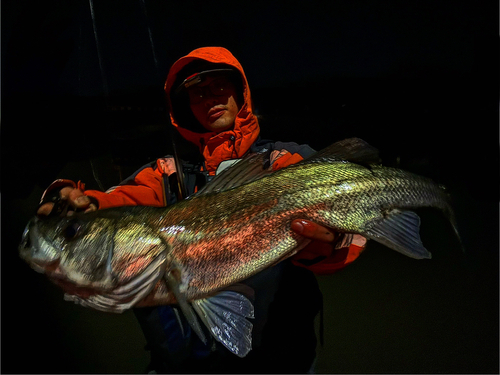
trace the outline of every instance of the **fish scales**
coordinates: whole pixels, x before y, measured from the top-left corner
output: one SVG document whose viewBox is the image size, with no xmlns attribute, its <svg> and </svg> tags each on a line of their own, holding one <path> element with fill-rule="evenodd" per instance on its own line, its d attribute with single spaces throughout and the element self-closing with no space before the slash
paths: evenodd
<svg viewBox="0 0 500 375">
<path fill-rule="evenodd" d="M 420 220 L 411 209 L 422 207 L 440 208 L 450 220 L 457 234 L 453 213 L 443 189 L 429 179 L 404 171 L 375 164 L 373 152 L 363 141 L 354 139 L 332 145 L 312 158 L 272 173 L 255 167 L 263 154 L 253 159 L 251 168 L 257 179 L 245 178 L 247 167 L 243 161 L 231 168 L 243 185 L 232 187 L 223 178 L 225 172 L 211 183 L 211 189 L 168 207 L 124 207 L 107 209 L 66 218 L 33 219 L 26 228 L 20 248 L 20 254 L 37 272 L 43 272 L 67 292 L 67 298 L 83 305 L 105 311 L 120 312 L 131 307 L 178 303 L 197 333 L 202 335 L 193 322 L 187 301 L 201 311 L 208 307 L 203 301 L 221 296 L 242 307 L 237 332 L 249 332 L 245 319 L 252 315 L 248 300 L 223 292 L 227 288 L 296 253 L 310 241 L 291 230 L 290 225 L 294 219 L 307 219 L 339 232 L 354 233 L 379 242 L 408 256 L 418 259 L 430 258 L 430 253 L 423 247 L 418 233 Z M 211 333 L 222 343 L 225 339 L 213 332 L 224 332 L 234 339 L 226 346 L 237 355 L 248 352 L 249 347 L 240 348 L 238 343 L 248 342 L 248 337 L 243 338 L 218 327 Z M 360 164 L 342 159 L 342 148 L 348 145 L 347 154 L 358 160 Z M 201 316 L 212 314 L 214 308 L 211 304 L 208 312 L 197 312 Z M 229 304 L 225 299 L 216 306 Z"/>
<path fill-rule="evenodd" d="M 172 245 L 171 257 L 182 269 L 183 280 L 182 287 L 189 299 L 196 299 L 248 277 L 287 255 L 294 255 L 289 252 L 298 246 L 300 239 L 289 228 L 290 221 L 296 218 L 310 219 L 343 232 L 364 233 L 374 220 L 381 217 L 383 211 L 398 207 L 416 207 L 433 195 L 419 193 L 423 187 L 434 186 L 431 181 L 388 168 L 371 170 L 355 164 L 325 162 L 289 168 L 239 188 L 219 193 L 194 198 L 174 207 L 160 224 L 166 228 L 183 224 L 182 233 L 163 235 L 164 239 Z M 206 214 L 196 217 L 191 209 L 185 211 L 183 205 L 193 207 Z M 412 178 L 417 186 L 411 189 L 407 178 Z M 435 188 L 436 203 L 443 194 Z M 404 194 L 394 195 L 396 189 L 404 189 Z M 162 233 L 174 233 L 166 229 L 162 229 Z M 319 178 L 309 178 L 319 174 Z"/>
<path fill-rule="evenodd" d="M 123 284 L 135 267 L 125 266 L 133 257 L 134 252 L 130 252 L 131 244 L 136 243 L 135 247 L 148 247 L 136 236 L 144 230 L 143 222 L 147 222 L 154 245 L 156 235 L 169 245 L 168 261 L 181 267 L 182 282 L 181 287 L 189 299 L 195 299 L 248 277 L 288 255 L 306 242 L 289 228 L 290 221 L 296 218 L 306 218 L 340 231 L 364 234 L 372 222 L 394 207 L 417 207 L 424 204 L 439 206 L 443 193 L 429 180 L 401 171 L 388 168 L 367 168 L 356 164 L 343 162 L 330 162 L 326 160 L 292 166 L 243 186 L 218 193 L 203 195 L 181 202 L 169 208 L 131 208 L 127 226 L 123 222 L 115 235 L 115 253 L 130 255 L 113 258 L 114 272 L 121 275 L 120 279 Z M 101 242 L 108 237 L 98 236 L 108 227 L 101 218 L 96 220 L 84 241 L 82 257 L 63 252 L 64 259 L 73 256 L 75 267 L 82 266 L 84 276 L 97 278 L 104 268 L 107 253 L 98 250 L 107 247 Z M 142 256 L 133 264 L 138 267 L 147 260 Z"/>
<path fill-rule="evenodd" d="M 177 215 L 175 208 L 160 224 L 166 228 L 182 225 L 182 234 L 163 234 L 166 242 L 172 244 L 171 259 L 181 267 L 181 273 L 185 278 L 181 286 L 189 299 L 194 299 L 218 289 L 244 279 L 274 262 L 302 241 L 297 235 L 292 235 L 290 229 L 278 224 L 283 220 L 283 213 L 276 209 L 278 200 L 271 197 L 269 189 L 263 189 L 260 193 L 251 195 L 232 190 L 215 195 L 194 198 L 199 209 L 207 213 L 204 220 L 191 217 L 185 217 L 182 211 Z M 211 210 L 224 213 L 224 215 L 211 214 Z M 161 233 L 172 233 L 167 229 Z M 274 233 L 268 233 L 271 226 Z"/>
</svg>

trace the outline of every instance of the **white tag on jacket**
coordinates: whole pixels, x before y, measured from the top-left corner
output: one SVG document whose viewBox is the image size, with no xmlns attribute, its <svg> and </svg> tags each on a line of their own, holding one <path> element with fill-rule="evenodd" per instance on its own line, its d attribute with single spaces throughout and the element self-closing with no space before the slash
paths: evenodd
<svg viewBox="0 0 500 375">
<path fill-rule="evenodd" d="M 240 159 L 233 159 L 229 160 L 226 160 L 221 162 L 218 167 L 216 171 L 216 175 L 218 175 L 226 169 L 231 166 L 240 161 L 242 160 Z"/>
</svg>

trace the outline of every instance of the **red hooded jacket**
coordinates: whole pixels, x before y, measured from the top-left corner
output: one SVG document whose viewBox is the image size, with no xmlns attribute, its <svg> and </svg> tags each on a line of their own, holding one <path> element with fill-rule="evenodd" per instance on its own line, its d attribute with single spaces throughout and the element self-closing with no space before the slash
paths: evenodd
<svg viewBox="0 0 500 375">
<path fill-rule="evenodd" d="M 222 161 L 234 159 L 236 155 L 240 157 L 244 155 L 256 141 L 260 132 L 258 120 L 253 111 L 250 91 L 244 70 L 239 62 L 227 49 L 220 47 L 206 47 L 197 49 L 176 61 L 170 69 L 165 85 L 165 89 L 170 110 L 170 116 L 172 124 L 185 139 L 197 145 L 205 161 L 205 167 L 210 175 L 214 175 L 218 166 Z M 243 97 L 243 103 L 237 115 L 233 128 L 219 133 L 208 132 L 203 128 L 188 128 L 179 124 L 171 94 L 178 82 L 187 77 L 177 77 L 178 73 L 189 64 L 195 61 L 202 61 L 215 64 L 225 64 L 239 71 L 242 79 Z M 144 167 L 137 172 L 123 183 L 104 192 L 93 190 L 85 190 L 85 194 L 97 200 L 100 209 L 121 206 L 133 205 L 166 206 L 168 201 L 165 196 L 164 175 L 169 176 L 176 170 L 171 158 L 162 158 L 152 165 Z M 366 240 L 358 235 L 344 236 L 335 249 L 329 244 L 313 242 L 293 257 L 294 264 L 305 267 L 319 274 L 331 273 L 343 267 L 358 257 L 365 247 Z M 295 163 L 304 158 L 298 153 L 292 153 L 284 150 L 275 154 L 273 169 L 279 169 Z"/>
</svg>

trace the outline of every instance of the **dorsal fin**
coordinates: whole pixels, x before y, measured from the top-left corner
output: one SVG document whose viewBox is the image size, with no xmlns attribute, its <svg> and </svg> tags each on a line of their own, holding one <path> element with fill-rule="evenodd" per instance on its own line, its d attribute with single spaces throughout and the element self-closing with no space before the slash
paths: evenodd
<svg viewBox="0 0 500 375">
<path fill-rule="evenodd" d="M 364 165 L 380 164 L 380 159 L 378 150 L 360 138 L 350 138 L 333 143 L 332 145 L 331 145 L 321 150 L 303 161 L 306 163 L 323 160 L 342 161 L 347 161 L 353 163 Z"/>
<path fill-rule="evenodd" d="M 265 149 L 264 151 L 249 154 L 226 168 L 211 181 L 195 194 L 197 196 L 210 193 L 228 190 L 259 179 L 274 172 L 270 165 L 270 157 L 271 149 Z M 380 163 L 378 150 L 359 138 L 350 138 L 335 143 L 323 149 L 299 163 L 311 163 L 330 160 L 333 161 L 345 161 L 367 166 Z"/>
<path fill-rule="evenodd" d="M 196 195 L 206 194 L 214 192 L 219 192 L 243 185 L 258 179 L 273 172 L 269 165 L 270 150 L 267 149 L 261 152 L 251 153 L 223 170 L 220 174 L 216 175 L 214 179 L 197 192 Z"/>
</svg>

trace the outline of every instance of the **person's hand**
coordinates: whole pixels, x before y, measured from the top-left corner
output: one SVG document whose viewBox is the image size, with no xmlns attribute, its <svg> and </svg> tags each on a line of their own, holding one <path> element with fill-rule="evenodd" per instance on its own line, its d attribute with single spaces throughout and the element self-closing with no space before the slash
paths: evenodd
<svg viewBox="0 0 500 375">
<path fill-rule="evenodd" d="M 291 229 L 295 231 L 296 233 L 313 240 L 317 240 L 329 243 L 334 242 L 337 238 L 336 234 L 329 229 L 321 225 L 315 223 L 308 220 L 302 219 L 294 219 L 291 224 Z"/>
<path fill-rule="evenodd" d="M 50 194 L 58 196 L 62 204 L 68 206 L 68 210 L 65 210 L 68 216 L 72 215 L 76 210 L 80 211 L 89 212 L 98 210 L 96 204 L 92 202 L 90 198 L 85 195 L 81 189 L 70 185 L 75 185 L 72 181 L 64 180 L 58 180 L 49 186 L 42 197 L 42 202 L 37 211 L 37 215 L 41 217 L 48 216 L 51 214 L 56 204 L 53 200 L 48 200 L 44 203 L 45 198 Z M 61 189 L 60 186 L 64 186 Z"/>
</svg>

